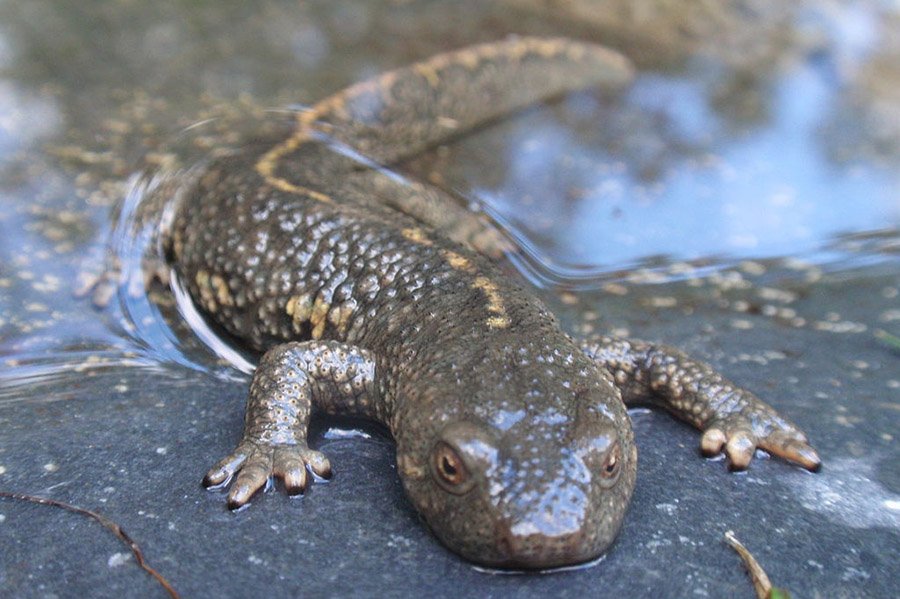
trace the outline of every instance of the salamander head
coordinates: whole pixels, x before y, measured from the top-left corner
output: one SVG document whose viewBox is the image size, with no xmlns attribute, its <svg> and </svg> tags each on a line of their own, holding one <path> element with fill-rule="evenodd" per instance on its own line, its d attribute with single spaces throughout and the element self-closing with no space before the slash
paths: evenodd
<svg viewBox="0 0 900 599">
<path fill-rule="evenodd" d="M 483 409 L 472 411 L 455 408 L 431 416 L 429 434 L 407 442 L 398 436 L 398 464 L 408 494 L 437 536 L 451 549 L 474 562 L 496 567 L 542 569 L 586 562 L 603 554 L 612 543 L 621 526 L 635 482 L 636 456 L 630 423 L 617 393 L 612 402 L 607 395 L 612 387 L 601 385 L 560 402 L 533 396 L 518 409 L 502 401 L 485 412 L 484 403 L 468 398 Z"/>
</svg>

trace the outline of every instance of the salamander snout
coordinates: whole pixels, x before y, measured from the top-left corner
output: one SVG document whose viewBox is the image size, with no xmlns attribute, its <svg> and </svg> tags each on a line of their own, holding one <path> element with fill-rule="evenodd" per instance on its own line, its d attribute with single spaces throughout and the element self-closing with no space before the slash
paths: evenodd
<svg viewBox="0 0 900 599">
<path fill-rule="evenodd" d="M 634 451 L 629 428 L 623 435 L 615 425 L 594 418 L 575 427 L 560 426 L 502 431 L 486 423 L 463 421 L 447 424 L 430 446 L 425 476 L 404 479 L 408 493 L 440 539 L 453 550 L 471 560 L 489 566 L 520 569 L 544 569 L 586 562 L 601 555 L 612 543 L 620 527 L 634 486 Z"/>
<path fill-rule="evenodd" d="M 586 562 L 602 554 L 615 539 L 627 502 L 615 501 L 618 496 L 616 486 L 621 476 L 623 460 L 620 444 L 614 436 L 606 434 L 561 448 L 549 448 L 544 453 L 524 451 L 524 456 L 515 454 L 505 459 L 502 492 L 498 493 L 495 508 L 498 517 L 496 535 L 502 566 L 518 568 L 549 568 Z"/>
<path fill-rule="evenodd" d="M 552 519 L 549 512 L 545 514 L 533 514 L 531 518 L 498 524 L 496 535 L 500 560 L 498 564 L 505 567 L 529 569 L 543 569 L 583 562 L 596 557 L 604 548 L 598 548 L 591 544 L 586 528 L 590 524 L 587 518 L 587 506 L 578 502 L 567 506 L 571 513 L 561 519 Z"/>
</svg>

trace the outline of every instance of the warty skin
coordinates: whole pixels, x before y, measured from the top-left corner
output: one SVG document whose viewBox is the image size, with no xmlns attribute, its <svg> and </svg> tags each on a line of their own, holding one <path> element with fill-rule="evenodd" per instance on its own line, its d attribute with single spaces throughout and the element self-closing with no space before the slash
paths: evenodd
<svg viewBox="0 0 900 599">
<path fill-rule="evenodd" d="M 757 446 L 814 470 L 820 461 L 801 431 L 754 395 L 730 383 L 710 367 L 666 346 L 606 337 L 577 341 L 562 331 L 555 318 L 540 301 L 501 272 L 490 259 L 504 252 L 504 241 L 481 217 L 467 212 L 439 188 L 402 181 L 381 168 L 474 127 L 545 98 L 588 87 L 618 89 L 630 80 L 631 70 L 623 57 L 597 46 L 560 39 L 516 38 L 446 53 L 347 88 L 297 116 L 293 132 L 214 160 L 181 199 L 164 240 L 171 263 L 193 298 L 210 319 L 263 355 L 251 383 L 243 436 L 236 449 L 207 473 L 206 486 L 230 485 L 229 506 L 241 507 L 275 475 L 291 494 L 304 491 L 313 473 L 328 477 L 332 467 L 325 456 L 307 446 L 307 427 L 311 411 L 369 417 L 385 424 L 396 440 L 398 470 L 409 498 L 444 544 L 471 561 L 497 567 L 546 568 L 588 561 L 607 550 L 620 529 L 635 484 L 637 455 L 626 405 L 651 402 L 703 429 L 702 448 L 708 453 L 726 452 L 734 468 L 746 468 Z"/>
</svg>

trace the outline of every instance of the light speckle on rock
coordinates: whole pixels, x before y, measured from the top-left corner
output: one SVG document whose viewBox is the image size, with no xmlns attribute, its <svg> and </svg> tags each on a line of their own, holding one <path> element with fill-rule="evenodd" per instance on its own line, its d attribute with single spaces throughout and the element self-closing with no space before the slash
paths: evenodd
<svg viewBox="0 0 900 599">
<path fill-rule="evenodd" d="M 113 568 L 118 567 L 123 565 L 131 559 L 131 553 L 117 552 L 110 556 L 107 563 L 108 567 Z"/>
<path fill-rule="evenodd" d="M 404 536 L 397 534 L 391 534 L 390 539 L 387 544 L 390 547 L 410 547 L 412 544 L 411 540 Z"/>
<path fill-rule="evenodd" d="M 678 506 L 673 503 L 661 503 L 654 506 L 659 510 L 664 512 L 670 516 L 674 515 L 678 508 Z"/>
<path fill-rule="evenodd" d="M 559 295 L 561 303 L 568 305 L 573 305 L 577 304 L 579 300 L 578 296 L 571 292 L 564 292 Z"/>
<path fill-rule="evenodd" d="M 792 488 L 804 508 L 818 513 L 830 520 L 854 528 L 870 528 L 878 526 L 895 529 L 900 523 L 900 510 L 888 507 L 889 505 L 900 506 L 900 495 L 893 493 L 874 480 L 876 456 L 871 456 L 867 459 L 853 458 L 839 458 L 830 461 L 824 475 L 801 478 L 802 484 Z"/>
<path fill-rule="evenodd" d="M 676 298 L 671 296 L 659 296 L 650 298 L 649 303 L 652 307 L 663 308 L 670 308 L 676 306 L 678 303 Z"/>
<path fill-rule="evenodd" d="M 838 333 L 860 333 L 865 332 L 868 328 L 865 324 L 848 321 L 816 321 L 813 325 L 816 330 Z"/>
<path fill-rule="evenodd" d="M 747 312 L 750 308 L 750 303 L 744 300 L 735 300 L 731 305 L 732 309 L 737 312 Z"/>
<path fill-rule="evenodd" d="M 900 321 L 900 309 L 890 309 L 884 311 L 880 313 L 879 317 L 879 321 L 884 322 L 891 322 Z"/>
<path fill-rule="evenodd" d="M 846 582 L 853 581 L 868 580 L 871 575 L 867 572 L 859 568 L 849 567 L 844 572 L 841 577 L 842 580 Z"/>
<path fill-rule="evenodd" d="M 645 547 L 650 550 L 651 553 L 655 554 L 657 549 L 663 547 L 672 546 L 672 540 L 665 538 L 660 538 L 661 532 L 652 539 L 646 543 L 645 542 Z"/>
<path fill-rule="evenodd" d="M 744 261 L 739 264 L 739 268 L 744 272 L 750 275 L 757 276 L 762 275 L 766 273 L 766 267 L 762 264 L 758 262 L 750 261 Z"/>
<path fill-rule="evenodd" d="M 796 293 L 779 289 L 767 287 L 762 287 L 758 289 L 758 296 L 767 301 L 772 301 L 784 303 L 790 303 L 796 300 L 798 296 Z"/>
<path fill-rule="evenodd" d="M 605 292 L 614 295 L 624 296 L 628 293 L 628 289 L 623 285 L 616 283 L 605 283 L 601 289 Z"/>
</svg>

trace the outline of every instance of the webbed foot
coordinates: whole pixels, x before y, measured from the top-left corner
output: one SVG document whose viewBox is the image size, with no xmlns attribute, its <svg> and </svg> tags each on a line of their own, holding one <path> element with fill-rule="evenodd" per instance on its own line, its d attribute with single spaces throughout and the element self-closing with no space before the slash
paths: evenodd
<svg viewBox="0 0 900 599">
<path fill-rule="evenodd" d="M 701 449 L 706 455 L 717 455 L 724 450 L 732 469 L 741 470 L 748 468 L 757 447 L 814 472 L 820 468 L 821 460 L 800 429 L 752 393 L 728 381 L 709 365 L 695 360 L 674 348 L 640 341 L 601 336 L 583 343 L 584 351 L 610 373 L 625 402 L 632 405 L 649 403 L 663 407 L 702 430 Z"/>
<path fill-rule="evenodd" d="M 236 474 L 236 477 L 228 495 L 228 509 L 236 509 L 244 506 L 256 492 L 265 486 L 271 477 L 282 478 L 288 495 L 297 495 L 304 491 L 310 480 L 306 469 L 325 479 L 331 475 L 331 464 L 324 454 L 300 444 L 288 445 L 249 441 L 242 441 L 232 454 L 223 459 L 210 469 L 202 481 L 206 488 L 226 486 Z"/>
<path fill-rule="evenodd" d="M 804 433 L 786 421 L 769 413 L 771 410 L 753 410 L 754 406 L 749 405 L 750 414 L 739 413 L 713 420 L 705 427 L 701 440 L 701 451 L 707 455 L 718 455 L 724 450 L 731 468 L 738 470 L 747 469 L 757 448 L 762 449 L 776 456 L 799 465 L 811 471 L 817 471 L 821 466 L 821 461 L 816 451 L 810 446 Z"/>
</svg>

